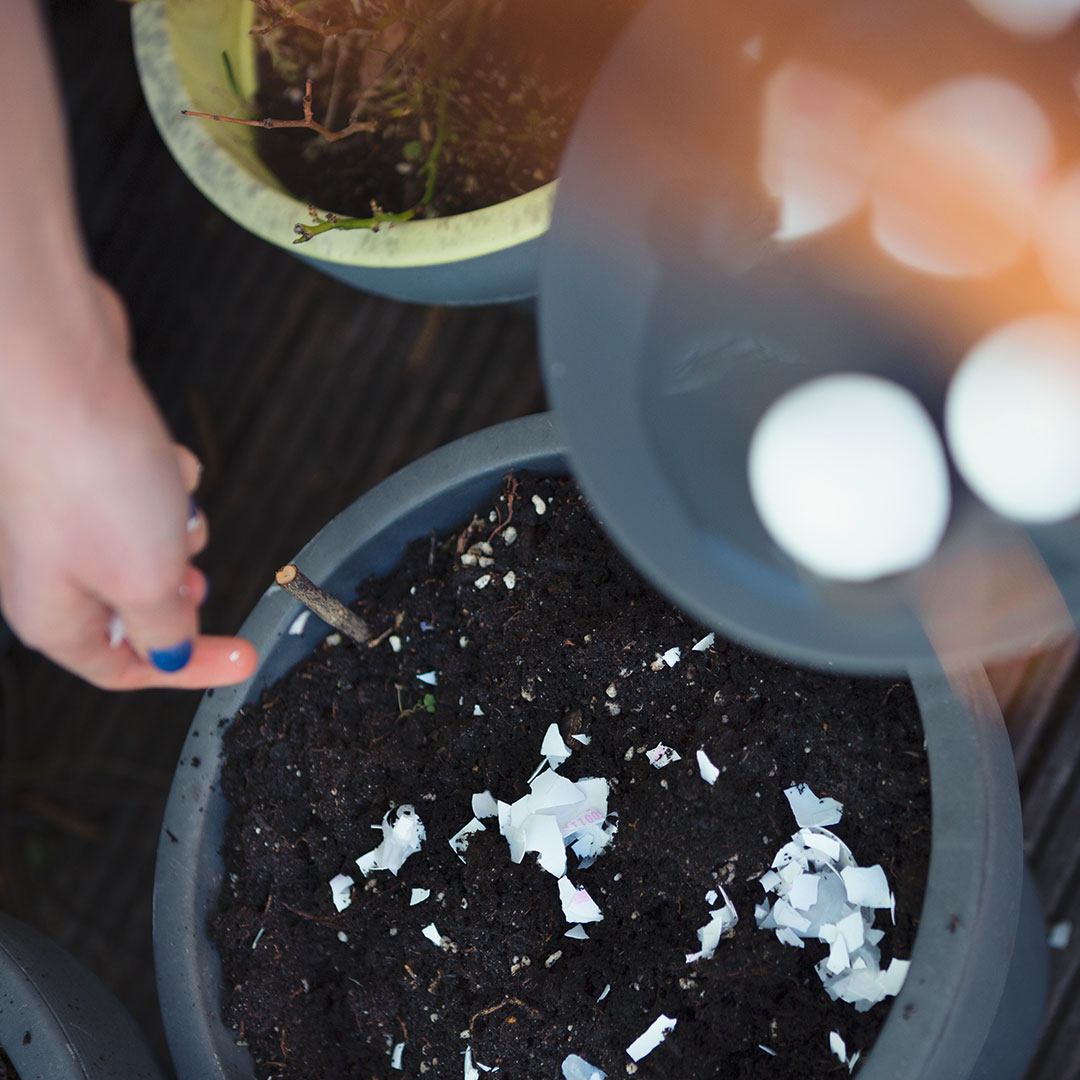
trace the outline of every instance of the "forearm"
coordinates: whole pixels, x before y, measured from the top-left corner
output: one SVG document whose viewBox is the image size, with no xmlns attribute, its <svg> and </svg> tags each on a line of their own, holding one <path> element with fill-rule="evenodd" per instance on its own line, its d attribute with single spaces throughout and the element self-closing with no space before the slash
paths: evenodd
<svg viewBox="0 0 1080 1080">
<path fill-rule="evenodd" d="M 62 104 L 55 79 L 51 51 L 37 0 L 5 0 L 4 34 L 0 35 L 0 139 L 5 155 L 0 172 L 0 236 L 4 236 L 4 253 L 0 254 L 0 315 L 8 331 L 37 332 L 49 336 L 76 334 L 82 328 L 94 325 L 101 316 L 77 219 Z"/>
</svg>

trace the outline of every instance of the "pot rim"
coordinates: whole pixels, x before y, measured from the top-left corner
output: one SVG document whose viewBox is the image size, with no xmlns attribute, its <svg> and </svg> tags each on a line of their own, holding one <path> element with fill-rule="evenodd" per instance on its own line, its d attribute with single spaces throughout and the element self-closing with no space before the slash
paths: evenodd
<svg viewBox="0 0 1080 1080">
<path fill-rule="evenodd" d="M 0 1042 L 21 1077 L 47 1077 L 52 1080 L 164 1080 L 140 1031 L 122 1005 L 89 970 L 49 938 L 20 921 L 0 911 Z"/>
<path fill-rule="evenodd" d="M 544 235 L 550 222 L 556 182 L 487 208 L 447 217 L 407 222 L 375 233 L 369 230 L 331 231 L 298 247 L 293 246 L 294 224 L 309 221 L 308 206 L 284 191 L 267 170 L 260 174 L 242 162 L 235 148 L 251 141 L 251 129 L 222 125 L 181 115 L 180 111 L 193 105 L 178 64 L 176 49 L 181 46 L 180 15 L 192 12 L 192 5 L 160 0 L 143 0 L 132 6 L 132 35 L 139 78 L 151 115 L 170 152 L 196 187 L 224 213 L 258 237 L 280 248 L 330 264 L 388 269 L 434 266 L 489 255 L 523 244 Z"/>
<path fill-rule="evenodd" d="M 908 977 L 860 1074 L 869 1080 L 908 1076 L 926 1080 L 953 1080 L 973 1063 L 988 1031 L 1003 989 L 1019 913 L 1023 863 L 1019 800 L 1010 745 L 986 676 L 981 670 L 953 675 L 921 668 L 910 675 L 919 702 L 931 765 L 932 850 L 921 920 Z M 201 767 L 181 766 L 175 774 L 163 822 L 154 886 L 154 943 L 161 1008 L 179 1080 L 252 1080 L 252 1061 L 219 1019 L 220 963 L 205 931 L 205 915 L 223 880 L 222 844 L 226 806 L 218 785 L 222 729 L 241 704 L 256 699 L 263 688 L 314 648 L 327 631 L 310 620 L 301 636 L 287 634 L 300 605 L 274 585 L 264 595 L 239 631 L 260 649 L 261 667 L 247 683 L 206 694 L 198 708 L 181 759 L 198 756 Z M 551 414 L 541 414 L 487 428 L 434 451 L 377 485 L 334 519 L 299 553 L 296 561 L 313 580 L 344 596 L 365 575 L 390 571 L 410 539 L 456 525 L 497 488 L 507 470 L 567 474 L 565 439 Z M 385 548 L 376 558 L 362 549 L 374 540 Z"/>
</svg>

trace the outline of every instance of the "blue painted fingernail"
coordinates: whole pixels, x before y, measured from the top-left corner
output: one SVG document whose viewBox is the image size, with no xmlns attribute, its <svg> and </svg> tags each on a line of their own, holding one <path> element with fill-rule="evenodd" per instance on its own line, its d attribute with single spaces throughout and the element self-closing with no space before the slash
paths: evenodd
<svg viewBox="0 0 1080 1080">
<path fill-rule="evenodd" d="M 186 529 L 188 533 L 195 531 L 199 524 L 200 520 L 200 510 L 194 496 L 189 495 L 188 512 L 188 517 L 186 523 Z"/>
<path fill-rule="evenodd" d="M 192 644 L 189 640 L 169 648 L 151 650 L 148 655 L 149 660 L 158 670 L 169 673 L 181 670 L 190 660 L 192 653 Z"/>
</svg>

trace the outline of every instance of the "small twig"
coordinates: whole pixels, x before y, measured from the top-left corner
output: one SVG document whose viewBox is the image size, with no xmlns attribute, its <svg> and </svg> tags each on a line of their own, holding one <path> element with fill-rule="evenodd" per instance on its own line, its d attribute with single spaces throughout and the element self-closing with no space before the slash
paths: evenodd
<svg viewBox="0 0 1080 1080">
<path fill-rule="evenodd" d="M 358 644 L 365 644 L 371 637 L 370 629 L 364 620 L 334 597 L 316 585 L 293 564 L 287 564 L 276 572 L 275 581 L 326 623 L 345 634 Z"/>
<path fill-rule="evenodd" d="M 270 118 L 258 119 L 239 118 L 190 110 L 181 110 L 182 115 L 209 119 L 220 122 L 267 129 L 305 128 L 314 131 L 330 143 L 357 133 L 374 131 L 377 126 L 374 121 L 351 120 L 345 128 L 333 131 L 314 119 L 312 108 L 312 83 L 310 79 L 306 81 L 305 93 L 303 99 L 304 118 L 299 120 L 278 120 Z"/>
</svg>

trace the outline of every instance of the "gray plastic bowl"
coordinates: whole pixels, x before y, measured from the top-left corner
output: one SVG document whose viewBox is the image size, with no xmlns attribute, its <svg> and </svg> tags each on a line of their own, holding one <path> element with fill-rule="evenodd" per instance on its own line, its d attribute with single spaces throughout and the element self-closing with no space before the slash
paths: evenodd
<svg viewBox="0 0 1080 1080">
<path fill-rule="evenodd" d="M 1033 893 L 1021 913 L 1024 878 L 1019 798 L 1011 750 L 998 709 L 982 671 L 946 679 L 941 670 L 913 674 L 930 760 L 933 811 L 932 852 L 924 905 L 908 978 L 860 1075 L 865 1080 L 1018 1080 L 1035 1043 L 1045 992 L 1045 937 Z M 223 727 L 236 711 L 313 650 L 327 628 L 310 618 L 301 636 L 287 634 L 300 606 L 284 590 L 270 589 L 240 630 L 258 648 L 262 664 L 250 682 L 204 696 L 181 754 L 185 761 L 197 755 L 202 765 L 178 769 L 168 800 L 159 847 L 154 896 L 154 947 L 163 1019 L 179 1080 L 256 1080 L 250 1055 L 220 1020 L 221 967 L 205 925 L 223 878 L 222 844 L 227 805 L 219 787 Z M 310 577 L 337 595 L 350 598 L 363 578 L 390 572 L 411 540 L 460 525 L 496 493 L 507 471 L 563 475 L 567 470 L 564 439 L 550 415 L 539 415 L 489 428 L 433 452 L 381 483 L 329 523 L 295 558 Z M 1025 945 L 1013 951 L 1019 934 Z"/>
<path fill-rule="evenodd" d="M 100 981 L 68 953 L 29 926 L 0 913 L 0 1044 L 17 1070 L 20 1080 L 165 1080 L 142 1035 L 125 1009 Z"/>
</svg>

